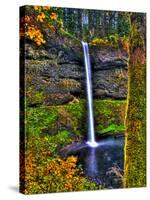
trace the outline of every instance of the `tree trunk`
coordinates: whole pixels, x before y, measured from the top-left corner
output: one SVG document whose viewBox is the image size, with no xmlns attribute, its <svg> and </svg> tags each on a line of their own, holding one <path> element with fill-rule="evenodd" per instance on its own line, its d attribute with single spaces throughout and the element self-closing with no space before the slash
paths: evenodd
<svg viewBox="0 0 150 200">
<path fill-rule="evenodd" d="M 126 126 L 125 149 L 125 153 L 124 176 L 124 187 L 128 188 L 129 187 L 141 187 L 146 185 L 146 37 L 146 15 L 141 13 L 134 13 L 130 15 L 131 28 L 130 35 L 129 60 L 128 75 L 129 79 L 128 86 L 127 112 L 126 119 Z"/>
<path fill-rule="evenodd" d="M 83 38 L 82 33 L 82 10 L 80 9 L 78 9 L 78 23 L 77 21 L 78 27 L 78 31 L 77 32 L 78 38 L 82 38 L 81 39 Z"/>
</svg>

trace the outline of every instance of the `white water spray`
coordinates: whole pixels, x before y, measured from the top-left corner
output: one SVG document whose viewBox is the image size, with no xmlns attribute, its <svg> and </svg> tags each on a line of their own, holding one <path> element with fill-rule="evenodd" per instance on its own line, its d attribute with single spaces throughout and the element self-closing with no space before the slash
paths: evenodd
<svg viewBox="0 0 150 200">
<path fill-rule="evenodd" d="M 90 58 L 88 45 L 87 43 L 82 41 L 83 50 L 84 54 L 84 60 L 86 72 L 86 86 L 87 98 L 88 114 L 88 142 L 87 142 L 91 147 L 95 147 L 98 146 L 98 145 L 95 140 L 95 134 L 94 125 L 93 108 L 93 103 L 92 86 L 91 71 L 91 67 Z"/>
</svg>

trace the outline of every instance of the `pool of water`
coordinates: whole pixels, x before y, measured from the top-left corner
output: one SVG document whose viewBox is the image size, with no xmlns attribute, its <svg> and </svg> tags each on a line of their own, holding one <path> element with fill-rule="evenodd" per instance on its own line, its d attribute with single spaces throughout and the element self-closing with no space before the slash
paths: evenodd
<svg viewBox="0 0 150 200">
<path fill-rule="evenodd" d="M 121 188 L 122 186 L 123 167 L 124 163 L 124 137 L 122 136 L 120 137 L 116 137 L 118 138 L 112 137 L 103 139 L 99 142 L 97 147 L 91 147 L 87 145 L 85 145 L 82 147 L 74 149 L 71 153 L 68 153 L 73 155 L 78 156 L 79 164 L 81 164 L 84 171 L 85 176 L 89 178 L 92 181 L 103 187 L 112 188 Z"/>
</svg>

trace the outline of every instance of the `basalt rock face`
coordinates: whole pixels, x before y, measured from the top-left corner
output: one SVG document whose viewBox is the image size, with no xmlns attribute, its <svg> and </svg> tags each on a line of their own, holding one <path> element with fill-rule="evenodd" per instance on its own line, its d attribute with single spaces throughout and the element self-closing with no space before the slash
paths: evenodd
<svg viewBox="0 0 150 200">
<path fill-rule="evenodd" d="M 115 49 L 115 48 L 102 48 L 91 47 L 91 61 L 93 69 L 93 89 L 94 97 L 102 99 L 108 99 L 106 98 L 115 99 L 126 99 L 127 93 L 127 52 Z"/>
<path fill-rule="evenodd" d="M 26 44 L 25 49 L 25 57 L 26 79 L 26 83 L 27 101 L 30 106 L 35 106 L 40 104 L 47 105 L 58 105 L 65 104 L 71 101 L 76 101 L 78 97 L 83 98 L 85 97 L 86 88 L 85 81 L 85 70 L 83 57 L 82 46 L 75 48 L 68 47 L 61 45 L 53 45 L 43 48 L 38 48 L 30 44 Z M 119 50 L 106 48 L 105 49 L 101 48 L 91 47 L 90 49 L 90 53 L 93 77 L 93 94 L 94 98 L 105 99 L 126 99 L 127 91 L 127 55 L 123 52 L 119 52 Z"/>
</svg>

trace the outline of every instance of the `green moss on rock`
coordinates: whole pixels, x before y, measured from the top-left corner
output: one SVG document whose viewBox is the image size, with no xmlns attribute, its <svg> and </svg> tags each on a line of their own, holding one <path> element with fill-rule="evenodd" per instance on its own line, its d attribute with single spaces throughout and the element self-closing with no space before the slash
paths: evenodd
<svg viewBox="0 0 150 200">
<path fill-rule="evenodd" d="M 124 177 L 124 187 L 142 187 L 146 185 L 146 58 L 145 35 L 145 14 L 139 13 L 135 13 L 131 15 L 131 27 L 130 44 L 131 42 L 130 49 L 130 55 L 128 71 L 129 78 L 128 93 L 128 98 L 126 122 L 126 126 L 125 149 L 125 154 Z"/>
<path fill-rule="evenodd" d="M 114 134 L 121 133 L 125 131 L 125 126 L 124 125 L 120 125 L 112 124 L 110 125 L 106 128 L 100 126 L 99 129 L 100 127 L 100 133 L 104 134 L 105 133 L 110 133 Z"/>
<path fill-rule="evenodd" d="M 42 130 L 43 129 L 50 126 L 51 127 L 53 127 L 55 124 L 57 120 L 58 116 L 57 110 L 53 107 L 54 108 L 44 107 L 39 107 L 35 108 L 27 108 L 26 111 L 26 134 L 29 136 L 37 135 L 37 136 L 41 134 Z"/>
<path fill-rule="evenodd" d="M 116 100 L 95 100 L 94 103 L 94 109 L 96 133 L 101 134 L 111 133 L 115 134 L 119 133 L 124 132 L 125 127 L 124 126 L 124 122 L 126 106 L 126 101 Z"/>
<path fill-rule="evenodd" d="M 68 131 L 71 133 L 71 137 L 82 137 L 87 138 L 87 115 L 86 102 L 84 98 L 82 100 L 64 105 L 58 106 L 44 106 L 31 108 L 27 108 L 26 114 L 27 131 L 26 129 L 28 135 L 38 135 L 47 134 L 52 136 L 57 135 L 59 131 Z M 110 133 L 117 134 L 124 131 L 124 123 L 125 109 L 126 103 L 125 101 L 107 100 L 94 100 L 94 114 L 95 122 L 96 134 L 105 134 Z"/>
</svg>

